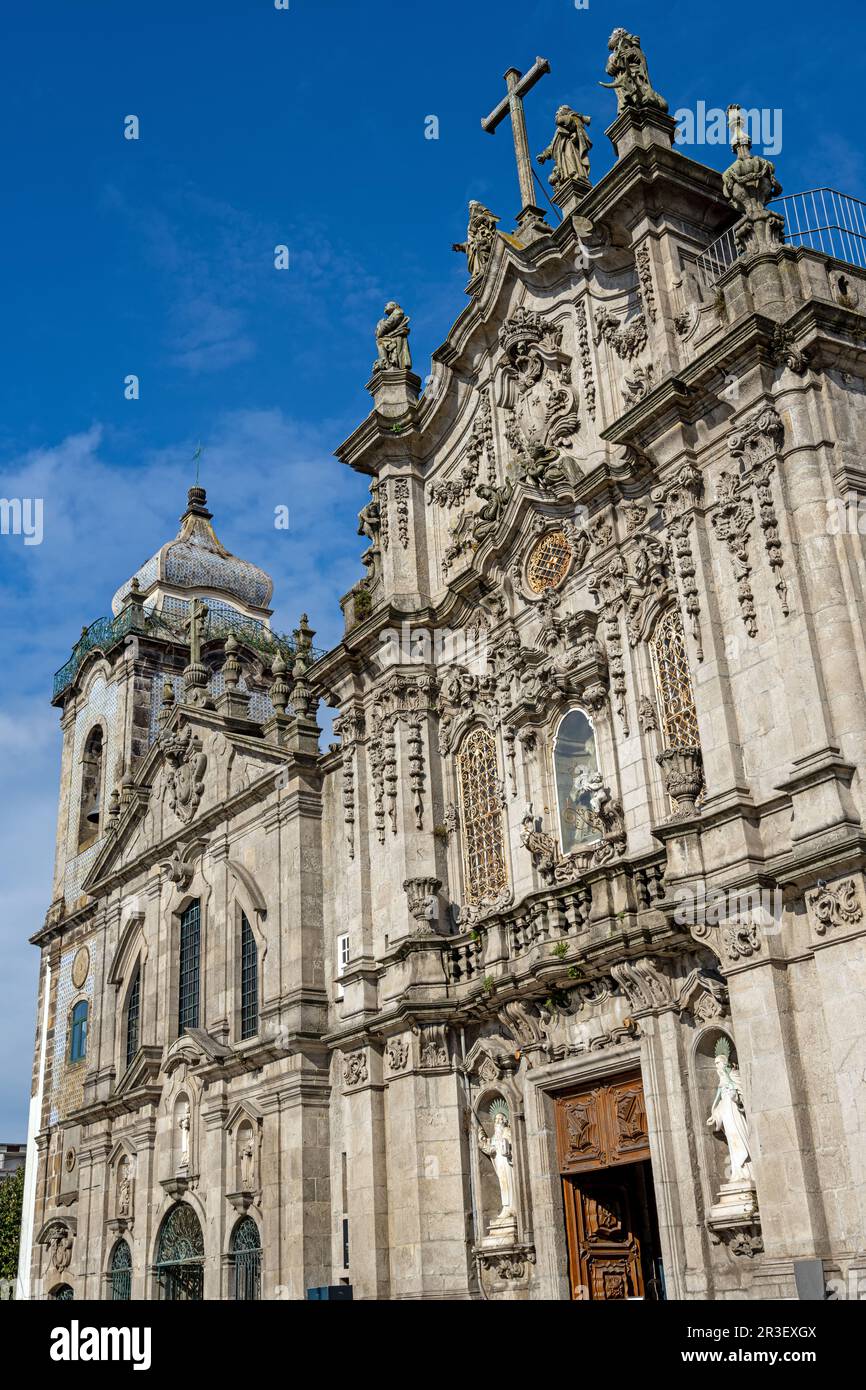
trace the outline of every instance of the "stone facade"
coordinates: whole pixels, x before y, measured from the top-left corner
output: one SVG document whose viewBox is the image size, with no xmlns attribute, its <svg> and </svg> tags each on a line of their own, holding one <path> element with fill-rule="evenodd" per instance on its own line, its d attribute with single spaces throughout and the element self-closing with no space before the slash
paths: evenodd
<svg viewBox="0 0 866 1390">
<path fill-rule="evenodd" d="M 260 1297 L 302 1298 L 307 1287 L 350 1282 L 356 1299 L 538 1299 L 635 1295 L 701 1299 L 794 1297 L 796 1260 L 821 1260 L 828 1284 L 866 1297 L 866 1104 L 861 1055 L 866 1032 L 864 558 L 862 538 L 830 524 L 833 500 L 863 493 L 866 274 L 809 248 L 786 245 L 763 196 L 743 194 L 747 151 L 723 178 L 673 148 L 673 120 L 634 64 L 634 37 L 617 30 L 608 66 L 620 104 L 610 135 L 618 160 L 600 183 L 559 177 L 557 225 L 524 215 L 514 236 L 477 204 L 467 300 L 420 395 L 403 334 L 399 366 L 381 354 L 369 386 L 375 408 L 337 453 L 374 484 L 362 520 L 365 576 L 344 599 L 345 637 L 319 656 L 303 622 L 291 643 L 269 637 L 268 590 L 241 573 L 147 565 L 119 596 L 112 634 L 83 651 L 60 690 L 64 746 L 54 898 L 44 927 L 34 1094 L 41 1103 L 30 1288 L 109 1298 L 118 1241 L 129 1244 L 132 1297 L 163 1296 L 161 1231 L 178 1204 L 196 1213 L 202 1297 L 239 1293 L 238 1223 L 253 1220 L 260 1247 Z M 587 1230 L 567 1227 L 562 1203 L 588 1201 L 586 1181 L 637 1170 L 658 1246 L 655 1265 L 593 1255 Z M 187 663 L 153 615 L 199 596 L 213 618 Z M 179 1027 L 185 912 L 198 904 L 197 1023 Z M 100 745 L 103 796 L 92 845 L 80 839 L 88 752 Z M 736 222 L 737 250 L 708 277 L 705 250 Z M 319 751 L 317 701 L 335 708 L 338 743 Z M 73 1061 L 73 1008 L 88 1002 L 86 1051 Z M 749 1161 L 737 1170 L 731 1128 L 742 1122 Z M 616 1202 L 599 1226 L 628 1225 Z M 243 1011 L 254 970 L 254 1031 Z"/>
</svg>

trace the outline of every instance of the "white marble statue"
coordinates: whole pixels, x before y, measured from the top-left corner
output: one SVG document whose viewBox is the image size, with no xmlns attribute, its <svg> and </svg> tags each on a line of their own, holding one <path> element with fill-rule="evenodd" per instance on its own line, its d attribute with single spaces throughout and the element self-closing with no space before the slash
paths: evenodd
<svg viewBox="0 0 866 1390">
<path fill-rule="evenodd" d="M 245 1142 L 241 1149 L 240 1156 L 241 1178 L 241 1187 L 243 1191 L 251 1191 L 253 1184 L 253 1168 L 254 1150 L 251 1138 Z"/>
<path fill-rule="evenodd" d="M 190 1120 L 189 1109 L 184 1109 L 179 1116 L 178 1124 L 180 1135 L 180 1145 L 179 1168 L 188 1168 L 189 1164 L 189 1154 Z"/>
<path fill-rule="evenodd" d="M 731 1181 L 752 1182 L 753 1176 L 750 1161 L 750 1136 L 739 1072 L 730 1059 L 730 1050 L 723 1040 L 716 1046 L 715 1065 L 718 1076 L 718 1083 L 707 1124 L 717 1132 L 723 1134 L 728 1146 L 731 1166 Z"/>
<path fill-rule="evenodd" d="M 479 1147 L 492 1161 L 500 1187 L 501 1207 L 498 1219 L 508 1218 L 512 1214 L 514 1202 L 514 1183 L 512 1149 L 512 1136 L 507 1114 L 500 1110 L 495 1113 L 493 1133 L 489 1140 L 483 1129 L 479 1125 L 478 1138 Z"/>
</svg>

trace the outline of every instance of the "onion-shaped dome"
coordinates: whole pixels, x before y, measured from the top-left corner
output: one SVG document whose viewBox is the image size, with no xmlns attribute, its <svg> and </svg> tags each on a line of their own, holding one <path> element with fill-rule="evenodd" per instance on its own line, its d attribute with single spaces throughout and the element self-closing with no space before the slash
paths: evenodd
<svg viewBox="0 0 866 1390">
<path fill-rule="evenodd" d="M 266 610 L 273 592 L 273 581 L 260 567 L 234 556 L 221 544 L 212 526 L 212 513 L 206 508 L 206 489 L 196 486 L 189 488 L 187 509 L 181 519 L 181 529 L 176 537 L 161 547 L 116 593 L 112 601 L 112 610 L 116 616 L 120 611 L 133 579 L 138 581 L 139 588 L 145 599 L 162 585 L 169 589 L 210 590 L 236 600 L 247 609 Z"/>
</svg>

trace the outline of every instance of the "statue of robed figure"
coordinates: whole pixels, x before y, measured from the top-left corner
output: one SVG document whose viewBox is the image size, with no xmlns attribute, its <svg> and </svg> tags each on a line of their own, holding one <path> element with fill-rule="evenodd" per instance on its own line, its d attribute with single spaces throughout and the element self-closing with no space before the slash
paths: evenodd
<svg viewBox="0 0 866 1390">
<path fill-rule="evenodd" d="M 712 1104 L 710 1115 L 706 1122 L 715 1132 L 723 1134 L 728 1146 L 731 1165 L 731 1182 L 752 1181 L 749 1123 L 745 1111 L 743 1093 L 738 1069 L 731 1063 L 730 1044 L 723 1037 L 716 1045 L 714 1061 L 718 1077 L 718 1084 Z"/>
</svg>

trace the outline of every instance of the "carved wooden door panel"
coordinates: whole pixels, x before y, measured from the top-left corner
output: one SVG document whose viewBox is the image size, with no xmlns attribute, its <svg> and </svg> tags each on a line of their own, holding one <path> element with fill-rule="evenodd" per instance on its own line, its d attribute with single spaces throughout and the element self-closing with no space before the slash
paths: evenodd
<svg viewBox="0 0 866 1390">
<path fill-rule="evenodd" d="M 561 1173 L 579 1173 L 644 1160 L 650 1158 L 646 1109 L 641 1078 L 638 1074 L 593 1086 L 575 1095 L 558 1098 L 556 1103 L 558 1148 Z"/>
<path fill-rule="evenodd" d="M 571 1299 L 582 1301 L 604 1301 L 643 1297 L 644 1291 L 640 1243 L 634 1227 L 629 1184 L 624 1173 L 621 1180 L 615 1173 L 600 1172 L 563 1180 L 570 1252 Z"/>
</svg>

